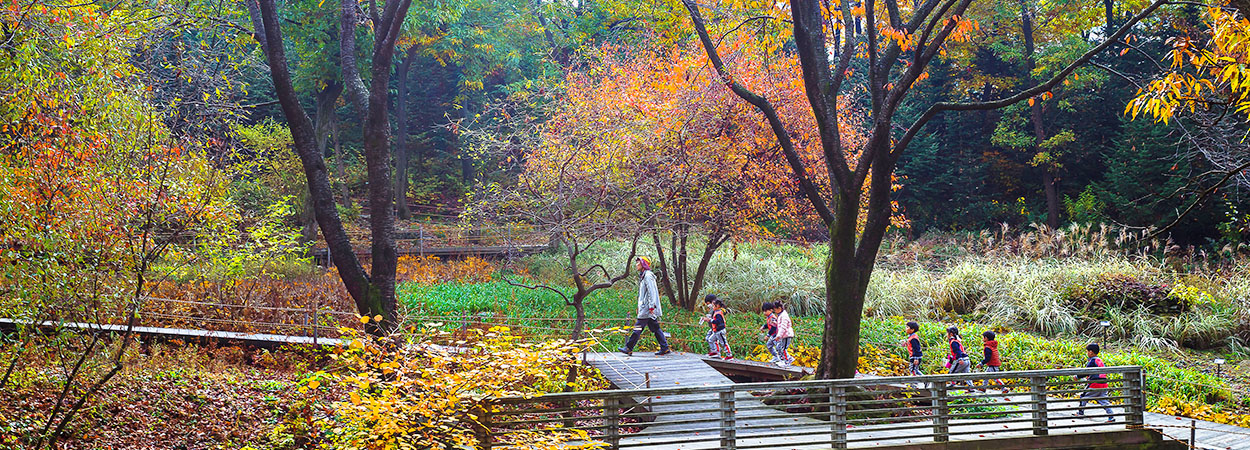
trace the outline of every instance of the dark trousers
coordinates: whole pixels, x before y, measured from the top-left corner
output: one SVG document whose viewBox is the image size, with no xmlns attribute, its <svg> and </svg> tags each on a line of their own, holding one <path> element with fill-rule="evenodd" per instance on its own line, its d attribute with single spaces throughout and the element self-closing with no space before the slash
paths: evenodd
<svg viewBox="0 0 1250 450">
<path fill-rule="evenodd" d="M 660 346 L 660 351 L 665 351 L 669 349 L 669 346 L 663 332 L 661 330 L 657 319 L 638 318 L 634 327 L 633 331 L 626 344 L 626 348 L 632 352 L 642 334 L 644 327 L 650 330 L 655 336 Z"/>
</svg>

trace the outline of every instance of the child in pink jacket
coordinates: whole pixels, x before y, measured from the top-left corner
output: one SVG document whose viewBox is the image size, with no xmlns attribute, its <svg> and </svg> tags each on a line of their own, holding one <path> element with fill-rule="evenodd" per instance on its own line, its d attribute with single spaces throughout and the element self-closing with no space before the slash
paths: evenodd
<svg viewBox="0 0 1250 450">
<path fill-rule="evenodd" d="M 776 317 L 777 330 L 775 348 L 778 358 L 777 364 L 783 366 L 790 365 L 794 360 L 788 352 L 788 347 L 792 339 L 795 335 L 793 330 L 791 318 L 785 310 L 783 303 L 779 301 L 774 303 L 773 311 Z"/>
</svg>

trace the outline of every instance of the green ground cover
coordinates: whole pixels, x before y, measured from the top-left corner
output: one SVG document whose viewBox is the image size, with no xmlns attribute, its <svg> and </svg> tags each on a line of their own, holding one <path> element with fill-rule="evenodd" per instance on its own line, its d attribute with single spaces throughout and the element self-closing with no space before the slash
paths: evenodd
<svg viewBox="0 0 1250 450">
<path fill-rule="evenodd" d="M 484 283 L 450 283 L 433 285 L 405 284 L 400 287 L 400 298 L 414 317 L 444 321 L 449 328 L 468 322 L 504 322 L 523 333 L 538 337 L 562 337 L 567 335 L 573 312 L 558 295 L 547 291 L 525 289 L 497 280 Z M 926 349 L 925 369 L 927 373 L 939 373 L 945 352 L 944 327 L 953 324 L 960 327 L 970 347 L 977 348 L 980 332 L 990 329 L 998 330 L 1003 362 L 1008 370 L 1048 369 L 1080 366 L 1085 362 L 1084 345 L 1099 339 L 1072 333 L 1048 336 L 963 320 L 959 317 L 949 321 L 921 320 L 921 336 Z M 1175 401 L 1209 405 L 1217 411 L 1232 412 L 1250 408 L 1250 400 L 1225 378 L 1177 363 L 1187 356 L 1177 351 L 1141 350 L 1124 341 L 1113 341 L 1102 355 L 1108 365 L 1141 365 L 1147 370 L 1151 404 L 1157 406 L 1159 398 L 1170 397 Z M 588 329 L 631 326 L 637 293 L 631 286 L 600 291 L 587 300 Z M 670 306 L 664 310 L 663 326 L 675 348 L 695 352 L 707 351 L 703 338 L 705 328 L 697 322 L 701 314 Z M 906 353 L 897 343 L 903 336 L 903 324 L 910 319 L 900 316 L 874 316 L 865 318 L 861 334 L 862 342 L 901 356 Z M 756 330 L 764 318 L 754 310 L 735 309 L 727 315 L 731 345 L 737 355 L 748 355 L 762 342 Z M 794 316 L 797 337 L 795 347 L 820 347 L 821 316 Z M 623 333 L 597 333 L 602 338 L 599 350 L 612 351 L 624 341 Z M 639 351 L 655 350 L 654 338 L 644 335 Z"/>
</svg>

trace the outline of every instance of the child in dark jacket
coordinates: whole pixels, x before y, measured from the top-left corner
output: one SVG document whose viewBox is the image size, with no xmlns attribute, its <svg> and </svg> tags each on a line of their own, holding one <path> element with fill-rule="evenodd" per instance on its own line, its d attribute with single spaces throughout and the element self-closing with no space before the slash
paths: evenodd
<svg viewBox="0 0 1250 450">
<path fill-rule="evenodd" d="M 719 354 L 723 359 L 728 360 L 733 358 L 732 352 L 727 342 L 726 325 L 724 314 L 724 302 L 720 299 L 709 295 L 712 305 L 712 309 L 708 317 L 703 318 L 709 323 L 709 331 L 707 335 L 707 340 L 709 344 L 709 356 L 716 356 Z"/>
<path fill-rule="evenodd" d="M 916 376 L 924 375 L 920 368 L 922 359 L 922 352 L 920 339 L 917 334 L 919 330 L 919 326 L 917 322 L 907 322 L 905 330 L 908 336 L 900 343 L 908 349 L 909 371 L 911 375 Z"/>
<path fill-rule="evenodd" d="M 710 323 L 713 317 L 714 303 L 716 296 L 712 294 L 705 295 L 704 303 L 707 313 L 700 319 L 700 323 Z M 705 335 L 705 341 L 708 342 L 710 347 L 714 346 L 712 337 L 713 331 L 710 326 Z M 719 352 L 714 347 L 709 350 L 708 356 L 718 356 Z"/>
<path fill-rule="evenodd" d="M 778 329 L 777 322 L 777 315 L 773 313 L 774 305 L 772 302 L 764 302 L 761 306 L 761 311 L 765 316 L 765 322 L 761 328 L 761 331 L 765 332 L 766 343 L 766 347 L 771 356 L 770 363 L 774 363 L 778 362 L 780 358 L 777 351 L 777 333 Z"/>
<path fill-rule="evenodd" d="M 1108 416 L 1105 422 L 1114 422 L 1113 411 L 1110 407 L 1110 403 L 1106 398 L 1108 395 L 1108 388 L 1107 379 L 1105 374 L 1096 374 L 1092 375 L 1076 375 L 1077 379 L 1085 378 L 1090 382 L 1088 385 L 1089 391 L 1083 392 L 1080 396 L 1079 407 L 1084 408 L 1087 403 L 1091 402 L 1095 402 L 1102 406 Z M 1104 362 L 1097 356 L 1101 350 L 1098 345 L 1092 343 L 1086 346 L 1088 359 L 1086 363 L 1085 367 L 1089 368 L 1098 367 L 1105 367 Z M 1085 413 L 1083 408 L 1077 412 L 1076 416 L 1084 416 Z"/>
</svg>

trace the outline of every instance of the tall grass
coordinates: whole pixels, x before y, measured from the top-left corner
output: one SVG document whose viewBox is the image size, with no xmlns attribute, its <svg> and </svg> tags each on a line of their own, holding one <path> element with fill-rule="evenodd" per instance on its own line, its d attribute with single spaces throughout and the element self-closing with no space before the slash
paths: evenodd
<svg viewBox="0 0 1250 450">
<path fill-rule="evenodd" d="M 866 317 L 902 316 L 928 320 L 964 319 L 1037 332 L 1047 336 L 1102 333 L 1099 320 L 1111 321 L 1109 334 L 1152 350 L 1225 346 L 1240 348 L 1250 342 L 1250 262 L 1192 273 L 1175 273 L 1176 264 L 1156 258 L 1113 251 L 1129 237 L 1101 227 L 1069 227 L 1057 232 L 1029 232 L 1011 237 L 1007 232 L 988 232 L 957 238 L 928 238 L 905 243 L 891 241 L 874 272 L 866 293 L 865 312 Z M 828 247 L 746 242 L 719 252 L 710 263 L 703 292 L 723 296 L 734 310 L 754 310 L 763 301 L 786 300 L 792 315 L 823 315 L 825 259 Z M 1115 294 L 1103 292 L 1111 287 L 1106 280 L 1126 280 L 1165 291 L 1179 284 L 1198 288 L 1211 299 L 1191 305 L 1184 313 L 1160 315 L 1133 305 L 1089 306 L 1089 298 Z M 560 272 L 562 254 L 534 255 L 523 261 L 532 276 L 559 284 L 568 283 Z M 585 264 L 601 263 L 619 267 L 629 252 L 624 242 L 610 242 L 587 254 Z"/>
<path fill-rule="evenodd" d="M 497 280 L 483 283 L 447 283 L 435 285 L 402 284 L 399 291 L 401 299 L 416 316 L 462 317 L 469 325 L 479 319 L 487 323 L 507 317 L 509 325 L 520 334 L 541 337 L 563 337 L 567 335 L 569 321 L 555 321 L 551 319 L 571 319 L 573 312 L 560 297 L 548 291 L 523 289 Z M 998 331 L 1003 363 L 1008 370 L 1028 370 L 1079 367 L 1086 361 L 1084 346 L 1093 339 L 1078 336 L 1046 337 L 1031 333 L 1008 330 L 989 324 L 954 321 L 921 320 L 920 336 L 924 351 L 923 369 L 928 373 L 944 373 L 941 366 L 946 352 L 945 327 L 953 324 L 959 327 L 975 359 L 981 332 L 992 329 Z M 1101 355 L 1108 365 L 1141 365 L 1148 371 L 1148 390 L 1189 401 L 1220 404 L 1236 409 L 1243 398 L 1229 388 L 1226 380 L 1198 370 L 1180 367 L 1167 357 L 1127 344 L 1114 343 Z M 587 302 L 587 316 L 592 319 L 591 329 L 631 325 L 636 293 L 631 289 L 607 289 L 594 294 Z M 697 323 L 701 314 L 667 306 L 664 310 L 663 329 L 672 334 L 670 341 L 675 349 L 696 352 L 707 351 L 703 337 L 706 327 Z M 898 343 L 904 336 L 904 325 L 911 317 L 878 315 L 864 319 L 861 331 L 861 344 L 872 345 L 901 356 L 906 350 Z M 738 356 L 745 356 L 761 343 L 757 329 L 763 318 L 753 310 L 734 310 L 727 315 L 730 345 Z M 819 317 L 795 317 L 796 346 L 817 347 L 821 345 L 822 322 Z M 624 334 L 598 333 L 602 340 L 595 350 L 610 352 L 623 343 Z M 649 335 L 645 335 L 637 351 L 654 351 L 656 343 Z M 451 319 L 448 327 L 462 326 Z"/>
</svg>

